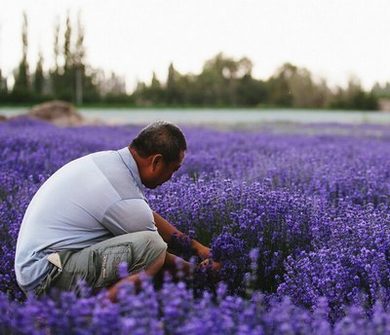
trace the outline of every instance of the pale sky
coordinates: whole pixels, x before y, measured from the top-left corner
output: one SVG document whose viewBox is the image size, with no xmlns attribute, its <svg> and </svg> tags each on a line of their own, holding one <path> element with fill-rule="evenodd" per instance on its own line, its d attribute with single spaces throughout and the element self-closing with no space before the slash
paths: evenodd
<svg viewBox="0 0 390 335">
<path fill-rule="evenodd" d="M 35 63 L 38 49 L 42 47 L 46 68 L 52 65 L 54 25 L 58 18 L 63 24 L 68 9 L 75 20 L 80 9 L 86 32 L 87 59 L 91 65 L 113 71 L 125 76 L 130 90 L 137 79 L 149 82 L 153 70 L 161 80 L 165 80 L 169 63 L 173 62 L 177 71 L 199 73 L 205 61 L 221 51 L 234 58 L 249 57 L 254 64 L 253 76 L 266 80 L 282 63 L 287 62 L 306 67 L 315 75 L 326 77 L 331 85 L 344 85 L 352 74 L 358 76 L 366 88 L 370 88 L 375 81 L 383 82 L 390 81 L 390 0 L 111 0 L 0 0 L 0 67 L 9 75 L 17 65 L 21 56 L 21 40 L 22 10 L 26 11 L 29 20 L 30 60 Z"/>
</svg>

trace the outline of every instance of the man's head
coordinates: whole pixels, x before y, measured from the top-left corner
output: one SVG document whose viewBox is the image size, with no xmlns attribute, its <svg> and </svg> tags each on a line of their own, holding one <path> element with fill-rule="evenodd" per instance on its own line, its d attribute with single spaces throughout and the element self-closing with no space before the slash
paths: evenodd
<svg viewBox="0 0 390 335">
<path fill-rule="evenodd" d="M 154 188 L 169 180 L 174 172 L 181 167 L 187 147 L 185 138 L 181 130 L 176 126 L 170 123 L 162 121 L 158 121 L 151 124 L 144 128 L 130 144 L 129 148 L 137 164 L 142 182 L 147 188 Z"/>
</svg>

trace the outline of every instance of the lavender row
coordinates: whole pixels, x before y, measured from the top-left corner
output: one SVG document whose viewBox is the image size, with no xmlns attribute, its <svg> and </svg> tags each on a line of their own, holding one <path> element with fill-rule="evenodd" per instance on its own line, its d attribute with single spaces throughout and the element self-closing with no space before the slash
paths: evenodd
<svg viewBox="0 0 390 335">
<path fill-rule="evenodd" d="M 137 295 L 130 285 L 122 288 L 119 301 L 113 305 L 105 296 L 103 292 L 97 296 L 89 296 L 87 289 L 80 297 L 71 292 L 60 294 L 57 299 L 46 298 L 38 300 L 31 297 L 22 305 L 9 301 L 5 295 L 0 292 L 0 332 L 4 334 L 97 334 L 101 335 L 116 334 L 155 335 L 172 334 L 182 335 L 233 334 L 247 335 L 290 334 L 311 334 L 316 333 L 321 335 L 372 334 L 390 334 L 390 315 L 381 303 L 377 302 L 369 314 L 359 306 L 352 306 L 345 309 L 344 316 L 334 323 L 328 322 L 330 306 L 326 298 L 321 298 L 311 311 L 293 304 L 288 297 L 276 298 L 256 292 L 248 299 L 227 294 L 226 286 L 219 284 L 215 296 L 206 291 L 195 300 L 192 293 L 182 282 L 176 283 L 167 280 L 160 290 L 156 291 L 149 281 L 144 281 L 143 288 Z"/>
<path fill-rule="evenodd" d="M 321 320 L 332 325 L 331 332 L 338 330 L 334 325 L 356 317 L 357 310 L 361 312 L 368 327 L 372 327 L 376 314 L 388 308 L 390 296 L 390 212 L 389 208 L 390 180 L 390 144 L 389 129 L 385 127 L 334 127 L 335 134 L 330 133 L 331 126 L 326 126 L 326 133 L 321 133 L 322 128 L 305 126 L 300 133 L 280 133 L 277 128 L 270 127 L 261 131 L 219 131 L 207 129 L 184 129 L 189 142 L 189 148 L 185 162 L 171 182 L 148 194 L 151 206 L 183 231 L 207 244 L 211 243 L 214 258 L 223 262 L 221 273 L 229 299 L 240 299 L 249 306 L 252 298 L 262 292 L 266 299 L 279 299 L 280 303 L 274 303 L 275 317 L 285 308 L 296 316 L 290 316 L 290 327 L 295 323 L 301 314 L 314 321 L 314 312 L 321 301 L 326 301 L 328 311 Z M 29 119 L 16 119 L 0 125 L 0 229 L 3 242 L 0 257 L 0 289 L 9 299 L 23 300 L 23 296 L 16 286 L 13 269 L 13 260 L 16 237 L 25 210 L 36 189 L 58 168 L 72 159 L 94 151 L 125 147 L 139 129 L 132 127 L 87 127 L 62 129 Z M 262 322 L 273 318 L 263 310 L 256 324 L 266 333 L 270 333 Z M 213 289 L 199 279 L 194 285 L 200 291 Z M 197 320 L 201 323 L 209 316 L 205 313 L 197 317 L 191 314 L 187 321 Z M 214 304 L 211 314 L 224 313 L 220 304 Z M 201 302 L 192 297 L 188 300 L 193 308 Z M 39 304 L 32 302 L 17 308 L 25 308 Z M 180 306 L 171 310 L 178 314 L 182 310 Z M 347 314 L 348 306 L 354 306 L 352 314 Z M 354 319 L 353 324 L 362 323 Z M 248 329 L 257 328 L 251 324 Z M 186 290 L 191 297 L 191 289 Z M 181 333 L 177 329 L 171 333 Z"/>
</svg>

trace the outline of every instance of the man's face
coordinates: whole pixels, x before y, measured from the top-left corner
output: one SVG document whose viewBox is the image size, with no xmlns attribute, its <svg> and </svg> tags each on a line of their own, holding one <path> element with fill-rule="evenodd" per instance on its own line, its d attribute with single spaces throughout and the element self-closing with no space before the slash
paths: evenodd
<svg viewBox="0 0 390 335">
<path fill-rule="evenodd" d="M 184 160 L 185 152 L 181 150 L 179 160 L 174 162 L 168 163 L 161 159 L 157 162 L 155 168 L 152 173 L 149 180 L 145 184 L 145 186 L 152 189 L 157 187 L 161 185 L 167 181 L 172 177 L 173 173 L 177 171 L 181 166 Z"/>
</svg>

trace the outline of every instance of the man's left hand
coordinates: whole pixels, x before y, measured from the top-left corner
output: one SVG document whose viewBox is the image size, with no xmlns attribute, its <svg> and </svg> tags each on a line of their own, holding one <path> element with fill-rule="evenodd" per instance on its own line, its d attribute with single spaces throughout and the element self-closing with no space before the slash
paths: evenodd
<svg viewBox="0 0 390 335">
<path fill-rule="evenodd" d="M 211 256 L 211 249 L 202 245 L 199 243 L 200 244 L 195 247 L 196 253 L 202 260 L 205 259 L 210 258 Z"/>
</svg>

